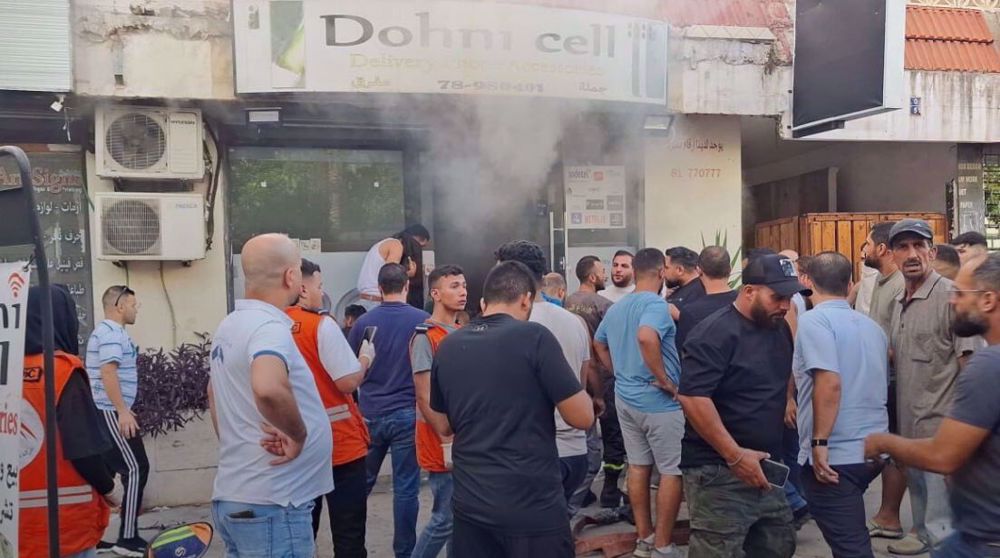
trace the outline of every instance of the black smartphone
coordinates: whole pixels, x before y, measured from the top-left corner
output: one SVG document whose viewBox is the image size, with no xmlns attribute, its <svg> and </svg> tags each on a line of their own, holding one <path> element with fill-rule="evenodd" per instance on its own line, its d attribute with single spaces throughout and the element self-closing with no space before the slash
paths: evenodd
<svg viewBox="0 0 1000 558">
<path fill-rule="evenodd" d="M 227 515 L 232 519 L 253 519 L 256 517 L 254 512 L 251 510 L 245 510 L 247 511 L 235 512 Z"/>
<path fill-rule="evenodd" d="M 760 463 L 764 474 L 770 484 L 777 488 L 783 488 L 788 479 L 789 471 L 789 467 L 783 464 L 768 459 L 764 459 Z"/>
<path fill-rule="evenodd" d="M 363 340 L 370 341 L 368 342 L 373 343 L 378 327 L 376 326 L 367 326 L 364 331 Z"/>
</svg>

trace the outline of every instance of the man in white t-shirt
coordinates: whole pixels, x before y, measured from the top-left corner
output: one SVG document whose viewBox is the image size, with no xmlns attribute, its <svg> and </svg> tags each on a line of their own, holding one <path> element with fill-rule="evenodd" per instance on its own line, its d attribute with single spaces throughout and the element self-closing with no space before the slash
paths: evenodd
<svg viewBox="0 0 1000 558">
<path fill-rule="evenodd" d="M 242 266 L 246 280 L 246 298 L 236 301 L 235 311 L 226 317 L 215 332 L 211 353 L 211 380 L 208 393 L 211 413 L 221 445 L 213 495 L 213 520 L 230 556 L 252 555 L 268 547 L 269 555 L 296 558 L 312 558 L 316 549 L 311 530 L 314 499 L 333 490 L 333 479 L 330 473 L 333 446 L 330 425 L 310 369 L 292 338 L 292 322 L 283 310 L 298 300 L 302 282 L 299 248 L 285 235 L 267 234 L 251 238 L 242 249 Z"/>
<path fill-rule="evenodd" d="M 615 253 L 612 262 L 612 285 L 603 290 L 599 291 L 598 294 L 614 302 L 616 302 L 635 290 L 634 275 L 632 265 L 634 255 L 626 250 L 620 250 Z"/>
<path fill-rule="evenodd" d="M 386 263 L 398 263 L 406 266 L 408 275 L 411 279 L 419 273 L 418 265 L 422 260 L 418 252 L 428 245 L 430 238 L 430 232 L 422 224 L 414 224 L 393 236 L 382 240 L 374 244 L 367 253 L 360 270 L 356 287 L 362 300 L 360 304 L 368 310 L 381 303 L 382 297 L 378 284 L 378 273 Z"/>
<path fill-rule="evenodd" d="M 571 369 L 578 373 L 583 389 L 596 373 L 591 367 L 590 336 L 584 321 L 580 317 L 561 307 L 546 301 L 538 292 L 528 321 L 544 325 L 556 338 Z M 556 411 L 556 443 L 562 471 L 564 492 L 567 502 L 585 480 L 588 468 L 586 431 L 571 427 Z M 545 256 L 538 245 L 527 241 L 519 240 L 507 243 L 497 249 L 495 255 L 498 262 L 517 261 L 528 267 L 535 276 L 536 281 L 540 283 L 546 268 Z M 567 508 L 570 518 L 577 510 Z"/>
</svg>

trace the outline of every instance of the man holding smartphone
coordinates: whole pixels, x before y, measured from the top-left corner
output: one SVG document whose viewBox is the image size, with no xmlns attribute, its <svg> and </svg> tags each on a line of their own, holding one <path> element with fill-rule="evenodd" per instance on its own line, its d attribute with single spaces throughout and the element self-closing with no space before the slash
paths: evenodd
<svg viewBox="0 0 1000 558">
<path fill-rule="evenodd" d="M 808 273 L 813 285 L 813 310 L 800 316 L 796 335 L 793 368 L 798 394 L 798 429 L 800 436 L 799 464 L 804 465 L 802 479 L 813 515 L 835 558 L 873 558 L 863 496 L 870 482 L 879 475 L 881 467 L 864 461 L 864 439 L 866 435 L 887 431 L 888 339 L 876 321 L 851 309 L 847 301 L 853 271 L 851 262 L 838 252 L 823 252 L 809 262 Z"/>
<path fill-rule="evenodd" d="M 678 396 L 688 421 L 682 448 L 681 467 L 691 520 L 689 558 L 721 558 L 745 554 L 757 558 L 789 558 L 794 554 L 796 543 L 792 512 L 782 490 L 772 490 L 761 461 L 781 453 L 785 406 L 792 363 L 793 339 L 785 318 L 795 293 L 812 294 L 799 282 L 794 263 L 784 257 L 771 254 L 752 259 L 743 272 L 743 285 L 734 304 L 713 313 L 692 330 L 686 343 Z"/>
<path fill-rule="evenodd" d="M 378 271 L 378 282 L 382 303 L 368 312 L 357 321 L 347 340 L 355 351 L 360 350 L 363 341 L 372 334 L 370 327 L 378 328 L 375 334 L 375 358 L 361 386 L 359 404 L 371 437 L 367 461 L 367 487 L 369 495 L 374 486 L 386 454 L 391 450 L 393 485 L 393 547 L 396 558 L 409 558 L 416 543 L 416 526 L 419 507 L 420 472 L 415 448 L 416 402 L 409 350 L 410 341 L 416 327 L 430 317 L 428 313 L 407 304 L 409 278 L 406 267 L 395 263 L 387 263 Z"/>
</svg>

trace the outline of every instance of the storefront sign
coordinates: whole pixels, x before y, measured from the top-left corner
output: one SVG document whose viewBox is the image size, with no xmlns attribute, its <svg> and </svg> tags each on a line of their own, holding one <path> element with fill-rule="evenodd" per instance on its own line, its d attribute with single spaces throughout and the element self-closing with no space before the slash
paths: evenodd
<svg viewBox="0 0 1000 558">
<path fill-rule="evenodd" d="M 958 149 L 958 170 L 954 192 L 955 198 L 954 205 L 956 213 L 954 220 L 954 224 L 957 234 L 968 232 L 975 232 L 986 233 L 986 206 L 983 179 L 983 150 L 981 145 L 975 144 L 959 144 Z"/>
<path fill-rule="evenodd" d="M 91 265 L 88 234 L 88 199 L 84 191 L 83 160 L 79 152 L 32 152 L 28 154 L 32 167 L 32 181 L 35 188 L 36 211 L 42 228 L 52 283 L 64 285 L 76 303 L 79 322 L 79 343 L 84 348 L 94 325 Z M 0 188 L 20 186 L 20 177 L 13 159 L 7 158 L 0 161 Z M 0 248 L 0 262 L 13 261 L 28 257 L 31 247 L 18 248 Z"/>
<path fill-rule="evenodd" d="M 18 516 L 20 457 L 21 452 L 19 418 L 22 405 L 22 386 L 25 328 L 29 276 L 25 262 L 0 264 L 0 360 L 0 557 L 17 556 Z"/>
<path fill-rule="evenodd" d="M 568 229 L 622 229 L 626 227 L 625 218 L 626 210 L 625 206 L 626 192 L 625 166 L 573 166 L 565 168 L 565 191 L 567 218 L 566 224 Z"/>
<path fill-rule="evenodd" d="M 666 95 L 667 25 L 663 22 L 604 13 L 513 4 L 451 1 L 313 0 L 233 0 L 237 93 L 306 92 L 365 92 L 529 96 L 665 104 Z"/>
</svg>

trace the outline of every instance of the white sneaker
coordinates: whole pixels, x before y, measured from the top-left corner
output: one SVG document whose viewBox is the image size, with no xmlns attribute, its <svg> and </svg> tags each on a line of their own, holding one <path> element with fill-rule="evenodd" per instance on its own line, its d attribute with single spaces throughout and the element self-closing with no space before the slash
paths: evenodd
<svg viewBox="0 0 1000 558">
<path fill-rule="evenodd" d="M 655 549 L 652 535 L 647 539 L 641 539 L 637 540 L 635 549 L 632 555 L 635 558 L 651 558 Z"/>
</svg>

